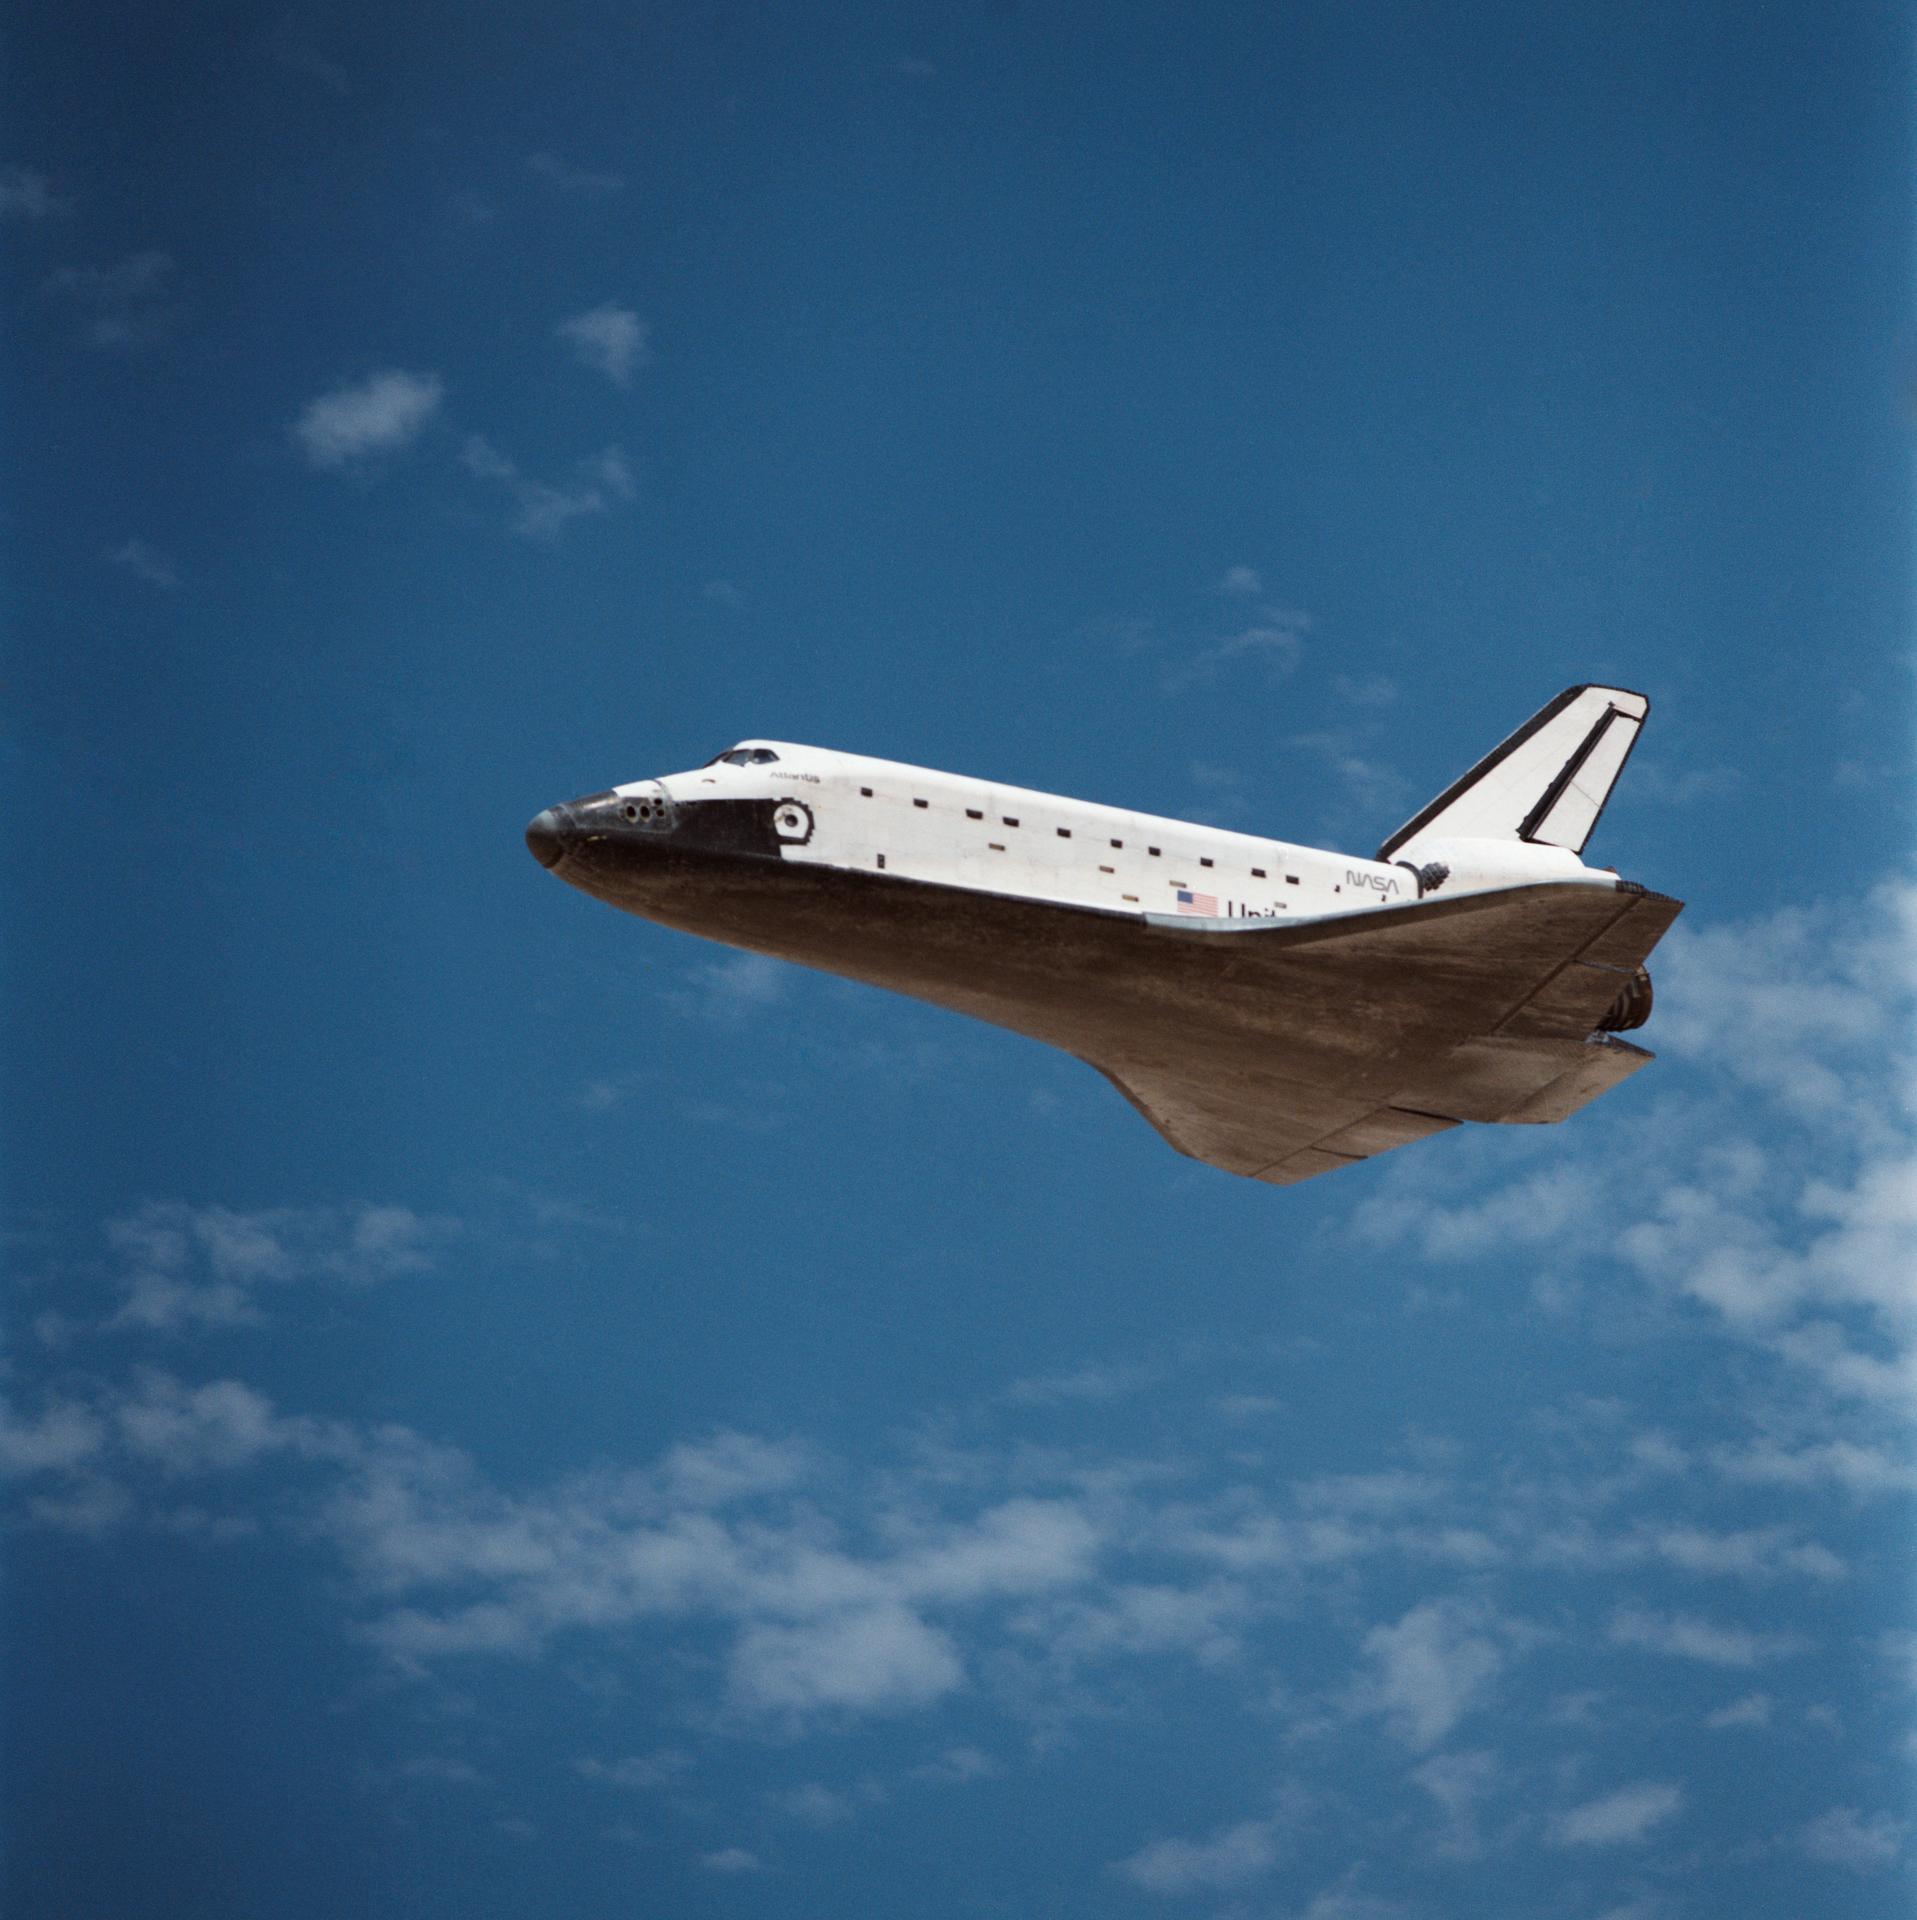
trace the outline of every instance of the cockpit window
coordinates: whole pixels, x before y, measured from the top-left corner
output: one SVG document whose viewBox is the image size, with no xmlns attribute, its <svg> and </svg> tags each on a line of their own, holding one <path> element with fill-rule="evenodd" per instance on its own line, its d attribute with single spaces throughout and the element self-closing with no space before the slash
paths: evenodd
<svg viewBox="0 0 1917 1920">
<path fill-rule="evenodd" d="M 707 764 L 726 764 L 739 766 L 774 764 L 779 758 L 776 752 L 766 748 L 752 748 L 741 747 L 726 751 Z"/>
</svg>

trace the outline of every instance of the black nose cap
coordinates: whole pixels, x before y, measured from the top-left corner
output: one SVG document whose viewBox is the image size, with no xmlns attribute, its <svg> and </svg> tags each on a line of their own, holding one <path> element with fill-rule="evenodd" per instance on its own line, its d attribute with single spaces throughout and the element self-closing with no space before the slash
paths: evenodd
<svg viewBox="0 0 1917 1920">
<path fill-rule="evenodd" d="M 534 817 L 525 830 L 525 839 L 529 850 L 544 868 L 554 868 L 564 855 L 570 821 L 562 808 L 547 808 Z"/>
</svg>

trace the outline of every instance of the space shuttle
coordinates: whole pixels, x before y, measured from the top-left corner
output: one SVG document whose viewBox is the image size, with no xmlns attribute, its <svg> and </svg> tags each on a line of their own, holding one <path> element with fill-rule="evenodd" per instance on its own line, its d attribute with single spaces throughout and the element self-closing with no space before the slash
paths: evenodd
<svg viewBox="0 0 1917 1920">
<path fill-rule="evenodd" d="M 1064 1050 L 1101 1072 L 1176 1150 L 1216 1168 L 1276 1185 L 1293 1184 L 1462 1125 L 1562 1122 L 1654 1058 L 1619 1035 L 1643 1026 L 1652 1006 L 1646 959 L 1683 904 L 1581 859 L 1649 711 L 1645 695 L 1619 688 L 1578 685 L 1560 694 L 1389 837 L 1369 859 L 776 739 L 743 741 L 692 771 L 631 782 L 541 811 L 525 831 L 530 852 L 555 876 L 611 906 L 688 933 L 930 1001 Z"/>
</svg>

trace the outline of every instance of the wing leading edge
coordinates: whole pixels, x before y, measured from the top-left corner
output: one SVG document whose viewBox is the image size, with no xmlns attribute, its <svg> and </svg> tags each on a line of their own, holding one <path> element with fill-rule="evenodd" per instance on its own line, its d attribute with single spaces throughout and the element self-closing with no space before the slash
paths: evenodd
<svg viewBox="0 0 1917 1920">
<path fill-rule="evenodd" d="M 1677 915 L 1683 903 L 1622 883 L 1598 886 L 1531 886 L 1298 922 L 1154 922 L 1167 937 L 1210 942 L 1228 955 L 1234 975 L 1286 997 L 1298 1010 L 1292 1027 L 1217 1056 L 1087 1056 L 1175 1149 L 1227 1171 L 1287 1185 L 1445 1130 L 1461 1122 L 1544 1123 L 1562 1120 L 1649 1062 L 1652 1054 L 1597 1029 L 1624 986 Z M 1337 1005 L 1370 1030 L 1380 1068 L 1357 1082 L 1334 1064 L 1340 1050 L 1315 1029 Z"/>
</svg>

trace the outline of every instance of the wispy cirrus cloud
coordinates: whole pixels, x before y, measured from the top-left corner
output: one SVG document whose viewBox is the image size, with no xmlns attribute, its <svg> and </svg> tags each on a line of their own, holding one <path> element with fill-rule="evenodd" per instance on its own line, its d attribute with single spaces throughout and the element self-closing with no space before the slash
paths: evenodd
<svg viewBox="0 0 1917 1920">
<path fill-rule="evenodd" d="M 1161 684 L 1168 694 L 1216 685 L 1230 673 L 1241 668 L 1257 669 L 1271 685 L 1282 681 L 1294 671 L 1302 655 L 1305 637 L 1315 624 L 1310 613 L 1270 603 L 1259 608 L 1254 619 L 1234 631 L 1204 643 L 1161 670 Z"/>
<path fill-rule="evenodd" d="M 413 442 L 441 406 L 445 389 L 439 374 L 386 369 L 336 387 L 308 402 L 289 431 L 310 464 L 321 470 L 338 472 L 362 468 L 383 456 L 397 452 Z"/>
<path fill-rule="evenodd" d="M 615 445 L 576 461 L 565 479 L 555 484 L 525 473 L 518 464 L 481 435 L 468 435 L 461 449 L 461 463 L 474 478 L 505 488 L 516 506 L 508 527 L 517 535 L 540 543 L 552 543 L 574 521 L 606 515 L 637 497 L 637 484 L 625 452 Z"/>
</svg>

